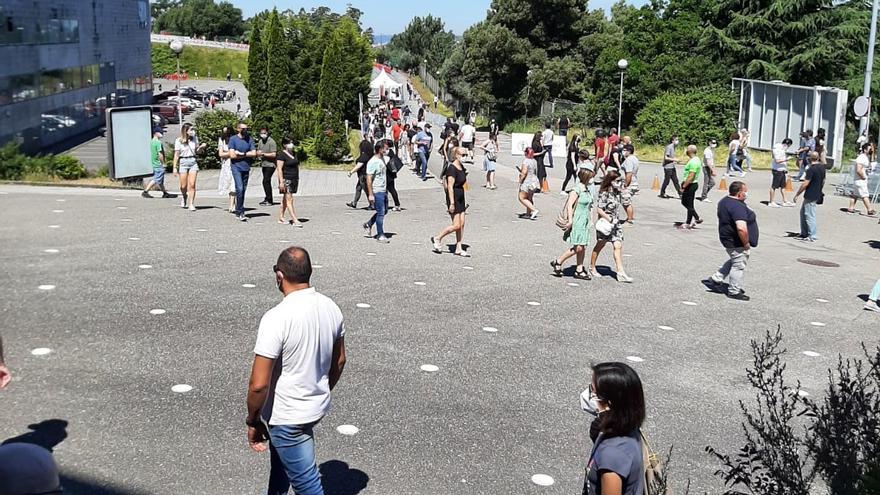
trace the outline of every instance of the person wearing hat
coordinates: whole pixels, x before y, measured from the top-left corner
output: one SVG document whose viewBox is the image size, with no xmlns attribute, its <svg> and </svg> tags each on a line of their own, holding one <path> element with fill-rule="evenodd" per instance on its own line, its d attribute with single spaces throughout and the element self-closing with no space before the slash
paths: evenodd
<svg viewBox="0 0 880 495">
<path fill-rule="evenodd" d="M 169 198 L 174 197 L 166 191 L 164 184 L 165 168 L 165 156 L 161 139 L 163 132 L 160 126 L 153 127 L 153 136 L 150 143 L 151 155 L 151 160 L 153 171 L 153 177 L 147 185 L 142 193 L 143 198 L 153 198 L 148 192 L 155 187 L 162 191 L 162 198 Z"/>
</svg>

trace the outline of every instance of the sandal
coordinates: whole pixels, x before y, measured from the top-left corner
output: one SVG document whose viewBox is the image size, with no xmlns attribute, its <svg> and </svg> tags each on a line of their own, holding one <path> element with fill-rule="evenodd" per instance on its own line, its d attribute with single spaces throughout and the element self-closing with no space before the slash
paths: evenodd
<svg viewBox="0 0 880 495">
<path fill-rule="evenodd" d="M 558 261 L 559 260 L 553 260 L 549 263 L 554 272 L 554 276 L 561 277 L 563 273 L 562 266 Z"/>
<path fill-rule="evenodd" d="M 455 255 L 463 257 L 471 257 L 471 256 L 468 251 L 464 250 L 461 250 L 463 251 L 453 253 L 455 254 Z"/>
<path fill-rule="evenodd" d="M 574 278 L 584 280 L 592 280 L 592 276 L 590 272 L 586 270 L 582 267 L 582 268 L 576 270 L 574 274 Z"/>
<path fill-rule="evenodd" d="M 874 216 L 876 215 L 876 211 L 874 210 L 869 210 L 867 213 L 868 216 Z"/>
</svg>

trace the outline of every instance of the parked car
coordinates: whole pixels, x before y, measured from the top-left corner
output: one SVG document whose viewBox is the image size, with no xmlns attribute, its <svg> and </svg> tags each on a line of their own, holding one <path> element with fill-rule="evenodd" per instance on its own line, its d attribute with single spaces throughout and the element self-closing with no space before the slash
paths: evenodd
<svg viewBox="0 0 880 495">
<path fill-rule="evenodd" d="M 152 117 L 153 126 L 157 126 L 161 128 L 163 128 L 167 125 L 167 121 L 163 116 L 159 114 L 154 113 L 153 112 Z"/>
<path fill-rule="evenodd" d="M 180 105 L 182 113 L 188 113 L 193 111 L 196 107 L 194 103 L 190 100 L 186 99 L 179 102 L 175 99 L 171 99 L 158 103 L 161 105 L 175 106 Z"/>
<path fill-rule="evenodd" d="M 179 100 L 177 96 L 172 96 L 167 99 L 167 101 L 172 102 L 179 102 L 193 109 L 202 108 L 203 106 L 202 101 L 192 99 L 187 97 L 180 97 Z"/>
<path fill-rule="evenodd" d="M 177 106 L 173 105 L 152 105 L 151 107 L 152 113 L 160 115 L 169 123 L 175 124 L 179 123 Z"/>
</svg>

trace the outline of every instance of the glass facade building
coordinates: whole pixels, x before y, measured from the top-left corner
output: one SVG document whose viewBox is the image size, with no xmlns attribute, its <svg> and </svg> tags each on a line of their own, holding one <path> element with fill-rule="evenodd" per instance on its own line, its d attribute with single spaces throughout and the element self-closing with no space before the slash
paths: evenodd
<svg viewBox="0 0 880 495">
<path fill-rule="evenodd" d="M 105 123 L 104 110 L 110 106 L 150 104 L 152 94 L 149 4 L 146 0 L 3 0 L 0 4 L 0 60 L 5 61 L 0 66 L 0 145 L 13 141 L 19 143 L 23 151 L 33 154 L 59 145 L 72 138 L 94 132 Z"/>
</svg>

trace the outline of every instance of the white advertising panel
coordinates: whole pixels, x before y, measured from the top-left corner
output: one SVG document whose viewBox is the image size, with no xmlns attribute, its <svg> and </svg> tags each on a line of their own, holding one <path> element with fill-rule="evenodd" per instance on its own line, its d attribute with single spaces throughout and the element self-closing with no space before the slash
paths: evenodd
<svg viewBox="0 0 880 495">
<path fill-rule="evenodd" d="M 143 107 L 129 107 L 111 108 L 107 110 L 108 158 L 111 178 L 115 179 L 147 176 L 152 174 L 150 143 L 152 136 L 152 115 L 150 106 Z"/>
</svg>

